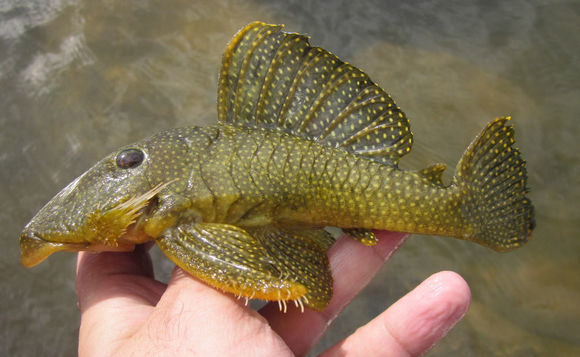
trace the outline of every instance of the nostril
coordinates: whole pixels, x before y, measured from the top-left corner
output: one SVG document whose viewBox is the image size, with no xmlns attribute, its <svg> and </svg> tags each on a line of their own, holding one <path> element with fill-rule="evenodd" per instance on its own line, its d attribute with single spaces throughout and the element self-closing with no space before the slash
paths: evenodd
<svg viewBox="0 0 580 357">
<path fill-rule="evenodd" d="M 20 238 L 20 243 L 27 242 L 25 243 L 33 244 L 43 242 L 45 241 L 40 234 L 32 230 L 24 228 L 26 229 L 21 233 Z"/>
<path fill-rule="evenodd" d="M 20 236 L 20 245 L 21 251 L 23 255 L 27 252 L 38 250 L 40 247 L 46 243 L 42 238 L 42 237 L 35 232 L 30 230 L 24 230 Z"/>
</svg>

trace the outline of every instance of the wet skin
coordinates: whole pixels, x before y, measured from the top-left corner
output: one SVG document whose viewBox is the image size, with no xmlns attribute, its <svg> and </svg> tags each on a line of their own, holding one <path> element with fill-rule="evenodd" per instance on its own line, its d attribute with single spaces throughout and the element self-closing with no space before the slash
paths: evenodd
<svg viewBox="0 0 580 357">
<path fill-rule="evenodd" d="M 22 262 L 28 266 L 37 264 L 56 251 L 131 251 L 135 245 L 154 240 L 165 254 L 186 271 L 210 285 L 241 297 L 278 301 L 284 311 L 288 301 L 317 310 L 325 309 L 332 296 L 332 278 L 326 253 L 334 241 L 324 226 L 338 226 L 360 243 L 371 246 L 378 242 L 372 229 L 451 236 L 475 242 L 503 252 L 527 242 L 534 227 L 533 207 L 527 198 L 525 162 L 514 145 L 514 130 L 506 116 L 491 121 L 467 149 L 449 186 L 440 181 L 445 165 L 439 163 L 418 171 L 399 170 L 397 161 L 411 149 L 413 138 L 407 118 L 391 97 L 360 71 L 325 50 L 310 46 L 305 36 L 280 31 L 281 27 L 254 22 L 238 32 L 224 53 L 218 91 L 218 124 L 210 127 L 188 127 L 168 130 L 113 152 L 64 189 L 35 216 L 21 235 Z"/>
</svg>

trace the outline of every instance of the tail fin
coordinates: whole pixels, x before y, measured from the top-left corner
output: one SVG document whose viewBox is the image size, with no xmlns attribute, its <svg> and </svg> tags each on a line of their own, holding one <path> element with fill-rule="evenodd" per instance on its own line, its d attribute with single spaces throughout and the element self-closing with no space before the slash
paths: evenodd
<svg viewBox="0 0 580 357">
<path fill-rule="evenodd" d="M 525 162 L 521 157 L 518 149 L 512 146 L 514 142 L 514 130 L 512 126 L 505 124 L 512 118 L 508 117 L 501 117 L 491 121 L 482 132 L 471 144 L 458 164 L 453 183 L 464 192 L 467 196 L 461 209 L 465 218 L 473 229 L 471 236 L 466 238 L 498 251 L 506 251 L 516 248 L 529 240 L 531 233 L 535 226 L 534 215 L 534 208 L 530 201 L 525 195 L 527 191 L 527 178 Z"/>
</svg>

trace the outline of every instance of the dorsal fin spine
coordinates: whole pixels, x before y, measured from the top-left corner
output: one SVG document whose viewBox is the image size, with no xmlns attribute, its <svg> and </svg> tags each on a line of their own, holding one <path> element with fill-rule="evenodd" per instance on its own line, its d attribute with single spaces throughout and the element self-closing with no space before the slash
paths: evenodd
<svg viewBox="0 0 580 357">
<path fill-rule="evenodd" d="M 299 75 L 301 68 L 297 68 L 291 78 L 293 78 L 287 87 L 285 95 L 281 98 L 285 98 L 283 104 L 279 98 L 276 98 L 277 103 L 279 106 L 278 113 L 272 113 L 273 115 L 278 114 L 274 118 L 278 127 L 285 127 L 283 123 L 287 113 L 291 97 L 292 97 L 291 93 L 295 93 L 297 87 Z M 295 46 L 300 43 L 301 39 L 300 35 L 296 34 L 292 34 L 294 37 L 292 43 L 288 46 Z M 305 56 L 310 56 L 310 50 L 309 45 L 306 40 L 306 49 Z M 289 50 L 294 47 L 289 47 L 288 51 Z"/>
<path fill-rule="evenodd" d="M 235 52 L 234 50 L 243 40 L 245 35 L 254 29 L 266 25 L 262 22 L 253 22 L 239 31 L 228 45 L 224 53 L 222 60 L 222 67 L 220 73 L 220 77 L 226 77 L 228 70 L 231 66 L 230 61 Z M 228 122 L 228 113 L 226 103 L 230 97 L 225 93 L 230 92 L 226 86 L 230 84 L 230 80 L 222 84 L 221 81 L 218 85 L 218 119 L 224 122 Z"/>
<path fill-rule="evenodd" d="M 281 124 L 284 122 L 287 116 L 293 96 L 297 89 L 299 84 L 302 79 L 304 74 L 307 73 L 307 69 L 312 66 L 316 64 L 316 62 L 320 60 L 318 54 L 313 51 L 313 48 L 308 48 L 307 57 L 312 57 L 303 62 L 297 72 L 293 80 L 287 95 L 284 103 L 280 112 L 279 123 L 282 127 L 286 126 Z"/>
<path fill-rule="evenodd" d="M 267 89 L 272 82 L 281 63 L 279 60 L 279 58 L 285 55 L 286 48 L 288 48 L 295 39 L 297 35 L 289 35 L 283 39 L 279 46 L 275 57 L 271 60 L 267 75 L 262 86 L 260 97 L 258 101 L 256 112 L 256 118 L 258 119 L 262 118 L 264 105 L 264 101 L 269 100 L 265 98 L 269 93 Z M 270 113 L 275 119 L 277 113 Z"/>
<path fill-rule="evenodd" d="M 276 30 L 279 30 L 283 27 L 279 26 L 269 26 L 261 29 L 254 40 L 253 40 L 249 50 L 248 49 L 248 54 L 252 54 L 257 47 L 264 41 Z M 241 92 L 242 87 L 238 86 L 236 89 L 236 93 L 235 97 L 236 99 L 234 109 L 234 113 L 240 113 L 244 109 L 241 108 L 244 97 Z M 248 69 L 252 58 L 251 55 L 247 55 L 245 58 L 240 70 L 239 78 L 243 78 Z M 253 107 L 254 115 L 256 109 L 257 103 L 255 103 Z"/>
<path fill-rule="evenodd" d="M 364 104 L 368 104 L 366 102 L 356 103 L 358 104 L 353 104 L 363 96 L 364 96 L 364 90 L 359 92 L 358 96 L 352 99 L 345 108 L 341 114 L 334 118 L 324 131 L 324 132 L 320 134 L 319 139 L 323 139 L 342 122 L 346 118 L 356 110 L 364 106 Z M 368 86 L 371 87 L 372 85 Z"/>
<path fill-rule="evenodd" d="M 336 89 L 339 85 L 352 78 L 357 78 L 350 75 L 356 76 L 354 74 L 348 71 L 344 71 L 342 67 L 353 67 L 343 62 L 342 64 L 334 68 L 332 72 L 330 80 L 326 82 L 323 88 L 320 92 L 317 98 L 313 101 L 314 105 L 310 106 L 309 112 L 303 121 L 301 126 L 299 130 L 303 131 L 303 130 L 319 111 L 320 107 L 324 104 L 324 100 L 331 94 L 335 91 L 332 89 Z M 336 75 L 336 72 L 339 72 L 339 75 Z"/>
<path fill-rule="evenodd" d="M 343 141 L 340 146 L 345 146 L 361 138 L 366 135 L 370 134 L 373 131 L 388 127 L 393 127 L 391 126 L 397 125 L 388 117 L 391 116 L 387 113 L 384 113 L 375 121 L 371 123 L 364 128 L 360 130 L 355 134 Z M 385 119 L 389 119 L 389 122 L 379 123 Z"/>
<path fill-rule="evenodd" d="M 320 135 L 320 139 L 324 139 L 337 125 L 356 110 L 361 108 L 370 103 L 373 99 L 380 98 L 382 99 L 377 103 L 386 103 L 385 99 L 378 95 L 375 96 L 356 103 L 360 99 L 365 95 L 365 90 L 374 86 L 374 85 L 369 82 L 369 86 L 360 91 L 358 95 L 353 99 L 349 103 L 345 108 L 342 113 L 333 120 L 327 127 L 325 131 Z M 346 139 L 356 139 L 358 133 L 372 126 L 381 121 L 384 115 L 382 115 L 360 130 L 350 138 Z"/>
</svg>

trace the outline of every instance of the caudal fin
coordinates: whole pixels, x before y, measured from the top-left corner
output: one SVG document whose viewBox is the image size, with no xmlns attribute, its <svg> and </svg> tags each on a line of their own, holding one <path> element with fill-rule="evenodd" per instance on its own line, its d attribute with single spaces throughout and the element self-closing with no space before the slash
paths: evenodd
<svg viewBox="0 0 580 357">
<path fill-rule="evenodd" d="M 535 226 L 534 215 L 534 208 L 531 202 L 525 195 L 527 191 L 527 175 L 524 161 L 521 157 L 519 150 L 513 146 L 514 142 L 514 130 L 512 126 L 507 124 L 511 117 L 500 117 L 490 122 L 482 132 L 471 144 L 458 164 L 453 182 L 467 196 L 461 209 L 464 216 L 473 230 L 468 239 L 498 251 L 507 251 L 515 248 L 527 242 Z"/>
</svg>

